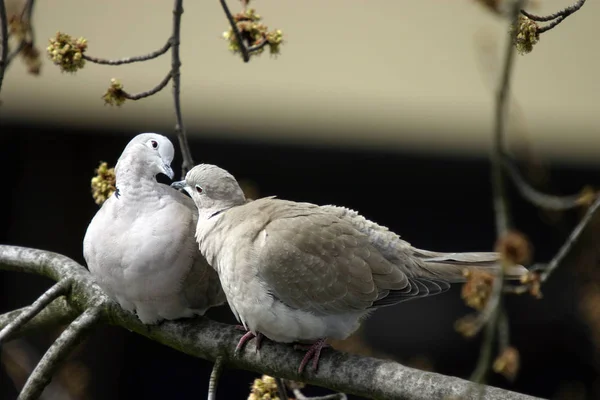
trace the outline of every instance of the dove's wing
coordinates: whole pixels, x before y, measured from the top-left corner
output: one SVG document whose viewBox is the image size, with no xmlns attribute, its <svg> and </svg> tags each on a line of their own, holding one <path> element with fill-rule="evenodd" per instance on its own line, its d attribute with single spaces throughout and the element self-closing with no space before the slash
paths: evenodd
<svg viewBox="0 0 600 400">
<path fill-rule="evenodd" d="M 351 223 L 326 210 L 311 204 L 269 199 L 270 207 L 263 207 L 263 212 L 268 213 L 269 221 L 257 239 L 257 260 L 259 274 L 271 294 L 290 307 L 322 314 L 339 313 L 366 310 L 371 307 L 392 304 L 411 298 L 420 297 L 442 289 L 434 283 L 422 283 L 409 277 L 399 268 L 391 263 L 374 247 L 370 244 L 368 236 L 354 228 Z"/>
</svg>

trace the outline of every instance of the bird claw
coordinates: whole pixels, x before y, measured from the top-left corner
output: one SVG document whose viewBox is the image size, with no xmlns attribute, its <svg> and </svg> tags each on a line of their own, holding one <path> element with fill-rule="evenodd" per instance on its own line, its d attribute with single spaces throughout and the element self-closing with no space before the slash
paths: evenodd
<svg viewBox="0 0 600 400">
<path fill-rule="evenodd" d="M 298 373 L 301 374 L 304 370 L 306 366 L 311 359 L 313 360 L 313 371 L 316 372 L 317 370 L 321 352 L 323 348 L 332 347 L 326 343 L 326 339 L 320 339 L 316 341 L 316 342 L 309 346 L 298 344 L 294 345 L 294 349 L 305 349 L 308 347 L 308 350 L 302 360 L 298 369 Z"/>
<path fill-rule="evenodd" d="M 247 342 L 256 337 L 256 345 L 255 352 L 259 352 L 260 348 L 262 344 L 262 340 L 264 336 L 263 334 L 259 332 L 256 334 L 239 325 L 236 325 L 234 329 L 246 331 L 246 332 L 240 339 L 236 347 L 235 352 L 236 356 L 238 354 Z"/>
</svg>

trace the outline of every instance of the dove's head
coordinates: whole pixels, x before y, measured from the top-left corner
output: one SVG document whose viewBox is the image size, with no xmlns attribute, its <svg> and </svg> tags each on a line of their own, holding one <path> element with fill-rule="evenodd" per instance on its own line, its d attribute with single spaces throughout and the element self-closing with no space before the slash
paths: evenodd
<svg viewBox="0 0 600 400">
<path fill-rule="evenodd" d="M 162 135 L 154 133 L 143 133 L 134 137 L 125 148 L 115 168 L 115 172 L 117 177 L 117 185 L 119 182 L 119 176 L 128 175 L 133 178 L 138 178 L 145 177 L 152 178 L 161 173 L 166 174 L 171 180 L 175 176 L 170 165 L 174 156 L 174 148 L 170 140 L 166 137 Z"/>
<path fill-rule="evenodd" d="M 185 180 L 172 183 L 172 187 L 185 190 L 193 199 L 200 212 L 204 211 L 215 212 L 230 208 L 234 206 L 244 204 L 246 200 L 243 192 L 235 178 L 227 171 L 214 165 L 206 164 L 200 164 L 191 169 L 187 174 Z"/>
</svg>

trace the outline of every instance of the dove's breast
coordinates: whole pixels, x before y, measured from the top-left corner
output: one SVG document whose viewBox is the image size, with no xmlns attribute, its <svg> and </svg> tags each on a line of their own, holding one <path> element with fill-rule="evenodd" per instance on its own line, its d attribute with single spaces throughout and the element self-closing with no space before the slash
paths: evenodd
<svg viewBox="0 0 600 400">
<path fill-rule="evenodd" d="M 192 209 L 179 199 L 162 195 L 154 194 L 145 198 L 137 198 L 135 202 L 129 202 L 124 193 L 118 199 L 113 196 L 103 205 L 90 224 L 84 243 L 84 254 L 90 270 L 105 291 L 119 302 L 122 307 L 130 311 L 136 311 L 142 322 L 148 323 L 163 319 L 172 319 L 194 315 L 184 291 L 184 286 L 186 279 L 194 265 L 209 268 L 204 264 L 197 265 L 201 257 L 193 237 L 195 219 Z"/>
</svg>

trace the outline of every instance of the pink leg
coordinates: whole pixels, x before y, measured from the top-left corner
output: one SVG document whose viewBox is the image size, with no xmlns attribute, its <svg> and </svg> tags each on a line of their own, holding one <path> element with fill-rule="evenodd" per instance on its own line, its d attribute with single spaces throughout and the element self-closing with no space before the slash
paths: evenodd
<svg viewBox="0 0 600 400">
<path fill-rule="evenodd" d="M 260 349 L 264 335 L 259 332 L 255 335 L 253 332 L 249 331 L 241 325 L 235 325 L 235 329 L 244 331 L 246 332 L 240 339 L 235 349 L 235 353 L 239 353 L 239 352 L 246 343 L 253 338 L 256 338 L 256 347 L 255 351 L 258 352 Z"/>
<path fill-rule="evenodd" d="M 255 337 L 255 334 L 253 332 L 249 331 L 247 331 L 241 338 L 238 343 L 235 350 L 235 353 L 238 353 L 245 344 L 250 340 Z"/>
<path fill-rule="evenodd" d="M 322 349 L 330 346 L 326 342 L 325 338 L 317 340 L 314 344 L 312 344 L 309 348 L 302 361 L 298 369 L 298 373 L 301 374 L 310 360 L 313 359 L 313 370 L 316 372 L 318 365 L 319 360 Z M 299 345 L 295 347 L 300 347 Z"/>
</svg>

